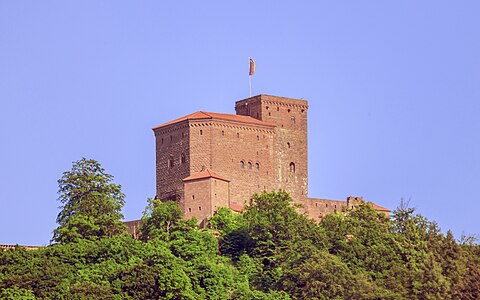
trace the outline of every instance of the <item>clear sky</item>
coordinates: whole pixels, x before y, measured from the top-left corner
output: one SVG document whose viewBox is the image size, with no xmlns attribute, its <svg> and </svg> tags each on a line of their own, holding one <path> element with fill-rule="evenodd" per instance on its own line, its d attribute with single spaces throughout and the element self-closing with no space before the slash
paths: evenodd
<svg viewBox="0 0 480 300">
<path fill-rule="evenodd" d="M 309 196 L 343 200 L 352 194 L 394 209 L 403 197 L 423 215 L 438 222 L 443 231 L 451 229 L 458 238 L 462 232 L 479 235 L 480 186 L 480 1 L 95 1 L 0 1 L 0 244 L 44 245 L 49 243 L 58 213 L 57 181 L 73 162 L 83 157 L 97 159 L 122 187 L 127 197 L 123 212 L 126 220 L 139 219 L 147 202 L 155 193 L 155 160 L 152 127 L 197 110 L 234 113 L 234 101 L 248 97 L 248 57 L 255 58 L 257 67 L 253 81 L 253 93 L 309 99 Z"/>
</svg>

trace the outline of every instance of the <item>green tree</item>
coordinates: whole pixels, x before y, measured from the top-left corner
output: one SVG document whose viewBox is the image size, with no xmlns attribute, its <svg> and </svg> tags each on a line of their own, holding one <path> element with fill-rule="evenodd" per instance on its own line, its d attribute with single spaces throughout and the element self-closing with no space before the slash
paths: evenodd
<svg viewBox="0 0 480 300">
<path fill-rule="evenodd" d="M 171 201 L 163 201 L 156 199 L 148 199 L 148 204 L 143 214 L 141 232 L 141 239 L 145 241 L 156 238 L 168 240 L 171 234 L 176 231 L 187 231 L 196 227 L 197 220 L 194 218 L 187 220 L 183 220 L 183 214 L 177 202 Z"/>
<path fill-rule="evenodd" d="M 62 177 L 58 180 L 59 190 L 59 200 L 62 204 L 60 213 L 58 214 L 57 221 L 59 227 L 54 230 L 53 242 L 71 242 L 80 239 L 88 239 L 93 240 L 103 237 L 109 237 L 123 233 L 126 228 L 122 221 L 123 217 L 121 210 L 124 204 L 125 195 L 121 191 L 121 186 L 113 183 L 113 176 L 106 173 L 98 161 L 90 159 L 82 158 L 81 160 L 74 162 L 71 170 L 64 173 Z"/>
</svg>

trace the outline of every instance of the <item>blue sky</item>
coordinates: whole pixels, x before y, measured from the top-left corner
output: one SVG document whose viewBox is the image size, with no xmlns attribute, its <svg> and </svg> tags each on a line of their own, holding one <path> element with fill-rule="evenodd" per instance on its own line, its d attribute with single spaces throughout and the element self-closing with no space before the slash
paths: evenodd
<svg viewBox="0 0 480 300">
<path fill-rule="evenodd" d="M 112 1 L 0 1 L 0 244 L 48 245 L 58 212 L 57 181 L 73 162 L 83 157 L 97 159 L 122 187 L 127 197 L 123 212 L 127 220 L 140 218 L 148 197 L 154 196 L 155 166 L 153 126 L 198 110 L 234 113 L 234 101 L 248 97 L 248 57 L 256 59 L 257 69 L 252 81 L 254 93 L 309 99 L 309 196 L 342 200 L 353 194 L 393 209 L 404 198 L 423 215 L 438 222 L 443 231 L 451 229 L 458 238 L 463 233 L 480 234 L 478 225 L 480 174 L 480 5 L 478 1 Z"/>
</svg>

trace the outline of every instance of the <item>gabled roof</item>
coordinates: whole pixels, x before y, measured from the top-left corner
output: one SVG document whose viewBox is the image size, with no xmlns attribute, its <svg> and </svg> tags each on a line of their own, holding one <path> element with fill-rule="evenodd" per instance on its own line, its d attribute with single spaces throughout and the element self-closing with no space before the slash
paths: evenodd
<svg viewBox="0 0 480 300">
<path fill-rule="evenodd" d="M 198 111 L 193 113 L 174 120 L 152 128 L 154 130 L 166 126 L 180 122 L 186 120 L 192 120 L 213 119 L 217 119 L 237 122 L 251 124 L 267 126 L 274 127 L 275 125 L 270 123 L 259 120 L 248 116 L 229 114 L 218 113 Z"/>
<path fill-rule="evenodd" d="M 368 202 L 368 204 L 370 204 L 375 210 L 380 211 L 390 212 L 390 210 L 389 209 L 376 204 L 372 202 Z"/>
<path fill-rule="evenodd" d="M 236 204 L 229 204 L 229 208 L 236 212 L 242 212 L 244 209 L 244 207 Z"/>
<path fill-rule="evenodd" d="M 230 180 L 227 179 L 217 174 L 210 169 L 206 169 L 206 170 L 195 173 L 183 179 L 183 181 L 187 181 L 199 179 L 210 178 L 214 178 L 229 182 Z"/>
</svg>

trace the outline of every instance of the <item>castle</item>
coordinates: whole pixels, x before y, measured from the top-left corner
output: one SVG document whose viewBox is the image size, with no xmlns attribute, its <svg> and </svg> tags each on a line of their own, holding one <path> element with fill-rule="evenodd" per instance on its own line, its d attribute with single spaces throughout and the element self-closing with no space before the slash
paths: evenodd
<svg viewBox="0 0 480 300">
<path fill-rule="evenodd" d="M 156 142 L 156 197 L 162 200 L 172 200 L 178 202 L 186 218 L 196 217 L 201 224 L 216 211 L 219 206 L 229 207 L 235 211 L 240 211 L 252 194 L 281 189 L 290 193 L 295 203 L 302 204 L 302 211 L 312 218 L 317 220 L 326 214 L 336 211 L 341 211 L 344 206 L 352 207 L 363 200 L 359 197 L 348 197 L 346 201 L 320 199 L 308 197 L 308 182 L 307 123 L 308 101 L 262 94 L 235 102 L 235 114 L 228 114 L 198 111 L 153 128 Z M 373 204 L 374 208 L 388 215 L 389 209 Z"/>
</svg>

